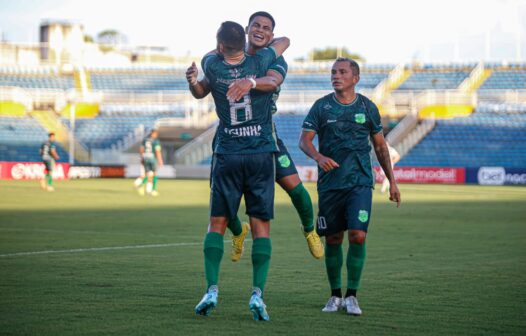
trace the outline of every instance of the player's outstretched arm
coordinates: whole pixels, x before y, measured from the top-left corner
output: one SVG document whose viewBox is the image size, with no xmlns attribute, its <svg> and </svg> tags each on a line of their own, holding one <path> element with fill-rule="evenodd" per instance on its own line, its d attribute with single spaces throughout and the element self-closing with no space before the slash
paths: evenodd
<svg viewBox="0 0 526 336">
<path fill-rule="evenodd" d="M 266 75 L 266 76 L 258 78 L 248 78 L 237 80 L 230 85 L 227 93 L 227 97 L 229 100 L 234 102 L 239 100 L 245 95 L 252 89 L 254 89 L 265 92 L 272 92 L 276 91 L 279 86 L 283 81 L 283 76 L 279 73 L 275 71 L 269 70 Z"/>
<path fill-rule="evenodd" d="M 290 41 L 289 38 L 285 37 L 278 37 L 280 38 L 275 38 L 269 45 L 269 47 L 271 47 L 275 50 L 276 54 L 276 58 L 280 57 L 290 45 Z"/>
<path fill-rule="evenodd" d="M 159 149 L 155 151 L 156 155 L 156 156 L 158 163 L 159 168 L 162 168 L 164 164 L 161 151 L 160 149 Z"/>
<path fill-rule="evenodd" d="M 388 147 L 382 132 L 378 132 L 372 136 L 372 140 L 375 152 L 379 162 L 384 172 L 386 177 L 390 183 L 390 200 L 397 203 L 397 207 L 399 207 L 401 202 L 401 195 L 396 183 L 391 163 Z"/>
<path fill-rule="evenodd" d="M 313 140 L 316 134 L 315 132 L 311 131 L 303 130 L 300 137 L 299 147 L 305 154 L 317 162 L 318 166 L 326 172 L 336 168 L 339 168 L 339 164 L 332 159 L 323 155 L 317 151 L 313 144 Z"/>
<path fill-rule="evenodd" d="M 192 62 L 192 65 L 187 69 L 186 74 L 186 78 L 189 84 L 189 88 L 194 98 L 201 99 L 205 97 L 210 93 L 210 89 L 206 78 L 200 81 L 197 80 L 198 72 L 197 66 L 196 66 L 195 62 Z"/>
</svg>

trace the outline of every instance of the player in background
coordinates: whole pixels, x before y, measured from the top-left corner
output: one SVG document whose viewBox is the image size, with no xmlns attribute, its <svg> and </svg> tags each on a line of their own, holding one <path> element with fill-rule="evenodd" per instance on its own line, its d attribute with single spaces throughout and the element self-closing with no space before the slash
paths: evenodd
<svg viewBox="0 0 526 336">
<path fill-rule="evenodd" d="M 276 181 L 289 196 L 300 218 L 302 230 L 311 253 L 317 259 L 323 257 L 324 252 L 323 243 L 314 229 L 313 208 L 309 193 L 304 187 L 300 179 L 294 163 L 283 141 L 277 136 L 279 151 L 275 156 L 276 176 Z M 255 55 L 257 51 L 267 47 L 274 38 L 275 19 L 268 13 L 262 11 L 253 13 L 250 17 L 248 25 L 245 29 L 248 39 L 248 46 L 246 50 L 248 55 Z M 266 92 L 273 92 L 273 101 L 272 114 L 277 112 L 276 102 L 279 96 L 280 86 L 286 77 L 288 66 L 281 55 L 271 66 L 266 75 L 275 80 L 258 84 L 255 89 Z M 233 233 L 231 258 L 234 262 L 240 260 L 244 247 L 244 241 L 248 228 L 246 223 L 241 224 L 237 215 L 229 220 L 228 227 Z M 251 83 L 244 81 L 236 81 L 230 87 L 228 93 L 234 99 L 238 99 L 248 93 L 252 88 Z"/>
<path fill-rule="evenodd" d="M 144 170 L 146 175 L 142 182 L 146 184 L 146 195 L 157 196 L 160 194 L 156 191 L 157 186 L 157 169 L 163 167 L 163 162 L 160 142 L 158 138 L 158 130 L 153 129 L 148 137 L 144 139 L 139 151 L 143 161 Z M 144 196 L 144 188 L 140 186 L 139 193 Z"/>
<path fill-rule="evenodd" d="M 187 78 L 192 95 L 197 98 L 204 98 L 210 91 L 213 96 L 219 121 L 218 131 L 215 138 L 211 177 L 210 221 L 204 243 L 205 272 L 207 283 L 207 291 L 195 308 L 197 314 L 208 316 L 217 304 L 219 271 L 224 247 L 223 237 L 229 220 L 237 214 L 242 196 L 244 197 L 253 239 L 252 254 L 253 277 L 252 282 L 253 288 L 249 306 L 255 320 L 267 321 L 269 318 L 263 298 L 271 258 L 270 221 L 273 217 L 274 207 L 274 153 L 278 152 L 272 121 L 272 94 L 254 90 L 240 97 L 234 97 L 228 93 L 229 86 L 236 81 L 244 81 L 257 89 L 258 85 L 266 85 L 276 80 L 265 75 L 270 66 L 283 52 L 289 46 L 289 40 L 285 38 L 276 39 L 270 48 L 265 48 L 259 51 L 253 56 L 245 55 L 245 33 L 242 26 L 235 22 L 223 22 L 217 33 L 217 52 L 206 54 L 202 61 L 202 67 L 205 77 L 198 82 L 195 63 L 187 70 Z"/>
<path fill-rule="evenodd" d="M 52 132 L 48 134 L 48 140 L 42 144 L 39 152 L 42 160 L 45 166 L 45 178 L 40 181 L 41 188 L 51 192 L 54 191 L 52 174 L 55 166 L 55 161 L 59 159 L 59 157 L 56 151 L 55 134 Z"/>
<path fill-rule="evenodd" d="M 400 161 L 400 155 L 397 150 L 393 147 L 387 142 L 386 141 L 388 148 L 392 167 L 394 171 L 394 168 L 395 164 Z M 384 172 L 384 178 L 381 189 L 381 193 L 385 193 L 389 188 L 390 186 L 389 179 L 386 178 Z"/>
<path fill-rule="evenodd" d="M 315 102 L 303 123 L 303 129 L 300 139 L 300 148 L 318 164 L 318 179 L 319 209 L 317 223 L 318 234 L 326 237 L 325 261 L 327 274 L 331 290 L 331 297 L 322 311 L 327 312 L 334 312 L 344 308 L 350 316 L 363 314 L 356 298 L 365 261 L 366 249 L 365 243 L 370 217 L 372 202 L 372 191 L 375 179 L 370 157 L 371 141 L 378 160 L 391 184 L 390 193 L 390 200 L 400 205 L 401 199 L 391 166 L 388 149 L 383 135 L 380 114 L 375 104 L 366 97 L 355 92 L 355 87 L 360 78 L 359 65 L 353 60 L 346 58 L 337 58 L 331 70 L 331 79 L 334 92 L 319 99 Z M 348 231 L 349 246 L 346 259 L 347 273 L 347 290 L 342 301 L 341 271 L 343 260 L 342 246 L 344 231 Z M 319 151 L 313 146 L 313 140 L 317 133 L 319 142 Z"/>
</svg>

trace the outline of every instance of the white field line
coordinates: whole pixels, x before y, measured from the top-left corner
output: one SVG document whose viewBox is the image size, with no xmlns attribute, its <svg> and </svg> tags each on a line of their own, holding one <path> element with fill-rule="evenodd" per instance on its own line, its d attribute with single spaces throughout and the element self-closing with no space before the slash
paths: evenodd
<svg viewBox="0 0 526 336">
<path fill-rule="evenodd" d="M 29 252 L 20 252 L 16 253 L 0 254 L 0 258 L 7 257 L 27 256 L 34 255 L 57 254 L 79 253 L 88 252 L 109 251 L 118 250 L 135 249 L 158 248 L 170 247 L 189 246 L 195 246 L 202 245 L 204 242 L 195 242 L 191 243 L 175 243 L 159 244 L 137 245 L 121 246 L 109 247 L 87 248 L 74 249 L 60 250 L 49 250 Z M 229 240 L 225 240 L 225 243 L 230 242 Z"/>
</svg>

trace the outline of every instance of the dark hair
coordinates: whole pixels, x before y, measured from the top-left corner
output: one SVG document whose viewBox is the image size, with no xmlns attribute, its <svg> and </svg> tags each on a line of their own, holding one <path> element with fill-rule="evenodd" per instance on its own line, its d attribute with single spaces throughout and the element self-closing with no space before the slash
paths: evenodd
<svg viewBox="0 0 526 336">
<path fill-rule="evenodd" d="M 260 16 L 268 18 L 272 23 L 272 30 L 274 30 L 275 26 L 275 21 L 271 14 L 267 12 L 263 11 L 259 11 L 252 14 L 249 19 L 249 23 L 248 24 L 250 25 L 252 21 L 255 17 Z"/>
<path fill-rule="evenodd" d="M 345 57 L 338 57 L 335 62 L 349 62 L 351 68 L 353 72 L 353 75 L 360 75 L 360 68 L 357 62 L 349 58 Z"/>
<path fill-rule="evenodd" d="M 225 54 L 229 54 L 241 51 L 245 49 L 246 40 L 245 39 L 245 32 L 242 26 L 235 22 L 230 21 L 226 21 L 221 24 L 216 36 L 217 43 L 223 45 Z"/>
<path fill-rule="evenodd" d="M 48 137 L 55 136 L 55 133 L 54 132 L 50 132 L 49 134 L 48 132 Z"/>
</svg>

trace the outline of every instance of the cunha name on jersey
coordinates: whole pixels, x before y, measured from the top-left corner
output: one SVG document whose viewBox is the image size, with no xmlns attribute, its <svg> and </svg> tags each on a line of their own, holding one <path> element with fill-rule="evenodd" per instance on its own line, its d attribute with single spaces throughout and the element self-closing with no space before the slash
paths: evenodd
<svg viewBox="0 0 526 336">
<path fill-rule="evenodd" d="M 260 136 L 262 128 L 261 125 L 253 125 L 255 126 L 250 126 L 235 128 L 224 128 L 224 132 L 232 136 L 242 137 L 253 136 Z"/>
</svg>

